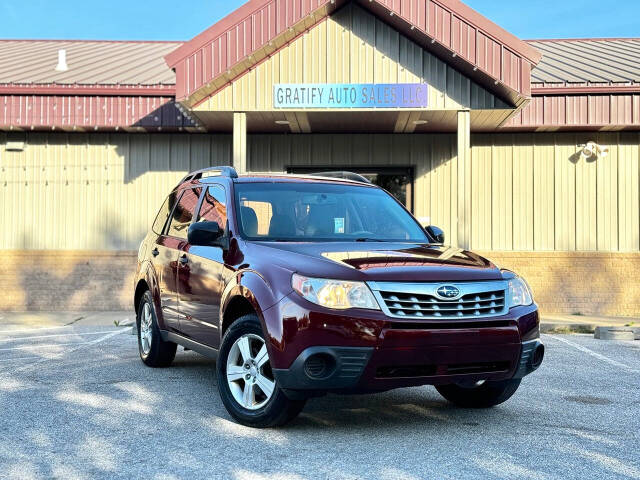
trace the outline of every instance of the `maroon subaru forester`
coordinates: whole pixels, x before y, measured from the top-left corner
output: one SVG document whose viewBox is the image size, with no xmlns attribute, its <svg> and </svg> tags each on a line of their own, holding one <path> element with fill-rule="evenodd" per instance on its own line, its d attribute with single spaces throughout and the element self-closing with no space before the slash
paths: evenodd
<svg viewBox="0 0 640 480">
<path fill-rule="evenodd" d="M 501 270 L 482 257 L 459 248 L 443 246 L 444 234 L 436 227 L 424 228 L 392 195 L 354 174 L 333 171 L 322 175 L 238 175 L 232 167 L 217 167 L 191 173 L 168 195 L 139 251 L 135 290 L 139 352 L 145 365 L 165 368 L 174 360 L 177 345 L 217 359 L 217 384 L 224 406 L 239 423 L 256 427 L 280 426 L 299 414 L 307 398 L 329 392 L 355 393 L 378 392 L 400 387 L 433 384 L 447 400 L 464 407 L 490 407 L 511 398 L 523 378 L 541 364 L 545 349 L 540 341 L 538 311 L 526 282 L 510 271 Z"/>
</svg>

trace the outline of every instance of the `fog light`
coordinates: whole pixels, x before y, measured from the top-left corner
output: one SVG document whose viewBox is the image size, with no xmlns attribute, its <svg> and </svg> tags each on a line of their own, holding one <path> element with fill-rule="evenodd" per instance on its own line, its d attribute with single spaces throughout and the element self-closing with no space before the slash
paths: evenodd
<svg viewBox="0 0 640 480">
<path fill-rule="evenodd" d="M 326 378 L 332 374 L 335 369 L 335 361 L 331 356 L 320 353 L 310 356 L 305 362 L 304 369 L 307 376 L 314 379 L 321 379 Z"/>
<path fill-rule="evenodd" d="M 541 344 L 537 346 L 537 347 L 534 351 L 531 362 L 532 368 L 536 369 L 540 366 L 543 360 L 544 356 L 544 345 Z"/>
</svg>

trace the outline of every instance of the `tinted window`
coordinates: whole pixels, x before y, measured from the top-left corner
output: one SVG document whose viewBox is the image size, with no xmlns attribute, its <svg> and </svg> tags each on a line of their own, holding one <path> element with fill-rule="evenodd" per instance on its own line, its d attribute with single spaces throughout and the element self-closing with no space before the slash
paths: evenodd
<svg viewBox="0 0 640 480">
<path fill-rule="evenodd" d="M 206 191 L 199 213 L 198 221 L 212 221 L 217 222 L 222 229 L 226 228 L 227 217 L 226 204 L 226 193 L 222 186 L 210 186 Z"/>
<path fill-rule="evenodd" d="M 156 234 L 162 234 L 164 227 L 173 207 L 174 207 L 176 198 L 177 198 L 176 193 L 171 193 L 167 198 L 160 209 L 153 224 L 152 229 Z"/>
<path fill-rule="evenodd" d="M 257 183 L 237 184 L 235 188 L 239 210 L 240 223 L 245 236 L 253 239 L 295 241 L 406 241 L 424 243 L 428 242 L 425 232 L 410 214 L 391 196 L 381 189 L 358 185 L 311 183 L 284 183 Z"/>
<path fill-rule="evenodd" d="M 184 239 L 186 240 L 187 236 L 188 228 L 193 218 L 194 213 L 198 203 L 199 197 L 201 192 L 201 188 L 185 189 L 172 214 L 168 231 L 168 235 Z"/>
</svg>

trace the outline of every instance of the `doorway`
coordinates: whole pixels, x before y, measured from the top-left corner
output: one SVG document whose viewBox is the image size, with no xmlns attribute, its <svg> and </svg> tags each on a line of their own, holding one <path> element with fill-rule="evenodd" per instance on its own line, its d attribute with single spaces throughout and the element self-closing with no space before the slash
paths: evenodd
<svg viewBox="0 0 640 480">
<path fill-rule="evenodd" d="M 322 167 L 294 166 L 287 168 L 287 173 L 300 174 L 304 174 L 333 171 L 342 170 L 360 174 L 366 178 L 372 183 L 386 190 L 405 206 L 409 211 L 413 212 L 413 191 L 414 171 L 413 167 L 339 167 L 334 165 Z"/>
</svg>

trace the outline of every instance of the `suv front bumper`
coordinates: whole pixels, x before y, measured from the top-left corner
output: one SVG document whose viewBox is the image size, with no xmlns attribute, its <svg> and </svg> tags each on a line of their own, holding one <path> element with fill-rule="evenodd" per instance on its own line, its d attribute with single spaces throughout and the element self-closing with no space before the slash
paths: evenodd
<svg viewBox="0 0 640 480">
<path fill-rule="evenodd" d="M 498 348 L 475 346 L 456 347 L 448 346 L 432 346 L 428 348 L 389 348 L 316 346 L 305 349 L 288 369 L 273 369 L 274 374 L 281 388 L 288 390 L 349 391 L 378 391 L 401 387 L 429 384 L 443 384 L 483 380 L 494 381 L 509 379 L 520 379 L 536 370 L 542 362 L 545 347 L 538 338 L 518 344 L 503 344 Z"/>
<path fill-rule="evenodd" d="M 288 390 L 365 392 L 428 384 L 466 383 L 481 380 L 496 381 L 524 377 L 539 366 L 544 349 L 539 339 L 539 319 L 536 305 L 513 308 L 505 314 L 497 317 L 458 321 L 434 322 L 401 321 L 387 316 L 382 312 L 360 310 L 337 312 L 320 308 L 293 294 L 265 312 L 264 320 L 267 333 L 271 339 L 269 356 L 274 374 L 281 388 Z"/>
</svg>

